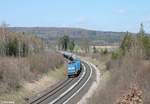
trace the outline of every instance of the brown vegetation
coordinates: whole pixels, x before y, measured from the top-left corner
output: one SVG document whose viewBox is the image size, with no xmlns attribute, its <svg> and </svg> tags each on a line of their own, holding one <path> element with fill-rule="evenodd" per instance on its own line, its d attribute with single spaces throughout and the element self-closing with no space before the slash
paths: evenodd
<svg viewBox="0 0 150 104">
<path fill-rule="evenodd" d="M 116 103 L 117 104 L 143 104 L 143 100 L 142 91 L 137 87 L 139 86 L 136 85 L 132 86 L 130 90 L 121 97 L 120 97 Z"/>
<path fill-rule="evenodd" d="M 0 57 L 0 93 L 8 92 L 12 90 L 16 90 L 21 87 L 22 84 L 23 86 L 23 81 L 32 81 L 38 79 L 39 79 L 43 72 L 44 73 L 45 73 L 51 70 L 54 70 L 59 67 L 63 65 L 63 58 L 60 54 L 52 52 L 48 53 L 44 52 L 46 53 L 35 54 L 29 57 L 25 58 L 6 57 Z"/>
<path fill-rule="evenodd" d="M 130 87 L 131 89 L 133 85 L 137 85 L 139 87 L 139 91 L 140 91 L 143 93 L 139 96 L 142 96 L 142 99 L 141 99 L 144 104 L 149 104 L 150 102 L 150 86 L 149 88 L 150 82 L 149 83 L 150 77 L 150 65 L 149 61 L 147 61 L 137 58 L 133 58 L 129 56 L 125 56 L 125 57 L 121 59 L 115 60 L 110 61 L 109 71 L 111 76 L 109 77 L 111 77 L 106 84 L 105 88 L 101 88 L 101 86 L 96 93 L 89 101 L 90 104 L 116 104 L 116 101 L 118 101 L 118 99 L 127 93 L 131 92 L 129 91 Z M 131 103 L 122 103 L 125 104 L 133 104 Z M 136 104 L 142 104 L 140 103 L 133 103 Z"/>
<path fill-rule="evenodd" d="M 44 43 L 41 39 L 36 36 L 32 34 L 28 34 L 23 32 L 22 33 L 18 32 L 19 33 L 8 31 L 7 26 L 8 25 L 4 24 L 0 27 L 0 95 L 7 92 L 14 91 L 18 90 L 23 84 L 24 81 L 31 81 L 39 79 L 42 75 L 44 73 L 46 73 L 51 70 L 54 70 L 59 67 L 63 65 L 64 62 L 63 57 L 63 56 L 56 52 L 52 51 L 47 51 L 47 53 L 44 49 Z"/>
<path fill-rule="evenodd" d="M 144 36 L 144 32 L 142 27 L 137 37 L 132 37 L 127 31 L 127 34 L 124 39 L 118 51 L 112 54 L 112 59 L 108 62 L 106 63 L 107 67 L 106 67 L 110 73 L 110 78 L 107 82 L 105 87 L 103 88 L 100 87 L 96 93 L 89 101 L 90 104 L 150 104 L 150 62 L 149 58 L 150 46 L 150 37 Z"/>
</svg>

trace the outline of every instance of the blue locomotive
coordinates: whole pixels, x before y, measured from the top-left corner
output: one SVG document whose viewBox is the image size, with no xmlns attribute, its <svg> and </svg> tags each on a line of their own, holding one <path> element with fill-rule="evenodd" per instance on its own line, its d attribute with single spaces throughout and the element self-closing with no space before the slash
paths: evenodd
<svg viewBox="0 0 150 104">
<path fill-rule="evenodd" d="M 75 76 L 79 75 L 79 74 L 81 70 L 81 61 L 78 59 L 74 59 L 74 60 L 69 62 L 67 68 L 67 73 L 68 77 Z"/>
<path fill-rule="evenodd" d="M 67 66 L 67 73 L 68 77 L 75 76 L 79 75 L 79 74 L 81 71 L 81 60 L 78 58 L 73 54 L 69 52 L 62 51 L 61 53 L 65 56 L 64 57 L 68 59 L 69 61 L 70 59 L 70 61 Z"/>
</svg>

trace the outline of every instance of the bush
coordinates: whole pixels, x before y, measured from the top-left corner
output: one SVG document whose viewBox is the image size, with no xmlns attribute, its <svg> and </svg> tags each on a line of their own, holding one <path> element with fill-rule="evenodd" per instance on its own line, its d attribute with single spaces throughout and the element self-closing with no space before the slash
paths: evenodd
<svg viewBox="0 0 150 104">
<path fill-rule="evenodd" d="M 106 62 L 106 69 L 109 70 L 110 70 L 111 66 L 111 61 L 107 61 L 109 62 Z"/>
<path fill-rule="evenodd" d="M 42 53 L 30 55 L 28 58 L 30 66 L 30 70 L 33 72 L 38 73 L 45 73 L 49 71 L 49 69 L 52 69 L 53 70 L 57 68 L 63 64 L 63 56 L 58 53 L 52 52 L 51 53 L 47 52 L 42 52 Z"/>
<path fill-rule="evenodd" d="M 29 81 L 38 80 L 42 74 L 47 72 L 51 70 L 54 70 L 59 67 L 63 65 L 64 64 L 64 60 L 62 55 L 56 52 L 40 52 L 42 53 L 30 55 L 30 57 L 19 58 L 13 57 L 0 57 L 0 93 L 2 93 L 16 90 L 22 86 L 24 81 Z"/>
<path fill-rule="evenodd" d="M 21 81 L 24 79 L 21 77 L 25 76 L 29 76 L 27 75 L 29 74 L 25 75 L 27 70 L 25 70 L 25 67 L 27 66 L 25 66 L 21 68 L 18 66 L 22 64 L 19 63 L 19 60 L 12 57 L 13 58 L 4 57 L 0 57 L 0 77 L 1 75 L 0 86 L 1 86 L 0 88 L 0 92 L 7 92 L 13 89 L 14 90 L 15 90 L 20 87 L 21 87 Z M 4 88 L 1 89 L 1 87 L 2 87 Z M 23 71 L 25 72 L 22 72 Z"/>
<path fill-rule="evenodd" d="M 117 51 L 113 52 L 112 53 L 112 59 L 117 59 L 122 57 L 123 56 L 123 52 L 122 49 L 118 49 Z"/>
<path fill-rule="evenodd" d="M 150 70 L 150 65 L 149 61 L 147 61 L 140 59 L 137 60 L 137 59 L 126 55 L 120 59 L 110 61 L 110 66 L 109 66 L 111 70 L 108 71 L 111 73 L 111 78 L 106 84 L 105 88 L 100 88 L 96 93 L 89 103 L 92 104 L 116 104 L 116 101 L 122 96 L 129 91 L 132 86 L 136 84 L 140 89 L 138 89 L 142 91 L 142 99 L 144 103 L 145 104 L 149 104 L 150 100 L 150 84 L 149 79 L 150 81 L 150 74 L 149 76 Z"/>
<path fill-rule="evenodd" d="M 25 35 L 23 33 L 7 32 L 7 34 L 1 33 L 1 32 L 0 30 L 0 35 L 1 37 L 5 37 L 6 38 L 1 38 L 0 41 L 0 55 L 3 56 L 16 56 L 14 57 L 19 56 L 24 57 L 28 56 L 29 53 L 37 53 L 43 50 L 43 47 L 44 45 L 41 39 L 36 36 L 31 34 Z"/>
<path fill-rule="evenodd" d="M 101 52 L 104 56 L 105 55 L 109 52 L 108 51 L 105 47 L 104 51 L 102 48 Z"/>
<path fill-rule="evenodd" d="M 96 92 L 98 93 L 94 95 L 93 99 L 90 99 L 92 103 L 93 104 L 129 104 L 134 103 L 131 101 L 139 99 L 141 100 L 139 101 L 144 103 L 137 103 L 137 102 L 133 104 L 150 104 L 150 61 L 144 59 L 149 59 L 150 51 L 150 37 L 146 36 L 145 35 L 143 28 L 143 26 L 141 23 L 141 28 L 139 33 L 138 33 L 137 37 L 131 37 L 131 35 L 127 32 L 126 36 L 124 38 L 121 44 L 120 49 L 115 52 L 112 53 L 112 59 L 116 59 L 115 60 L 111 60 L 109 64 L 107 65 L 107 69 L 111 69 L 109 71 L 111 75 L 110 78 L 106 84 L 107 85 L 103 88 L 99 89 L 100 90 Z M 126 103 L 128 102 L 120 103 L 120 102 L 128 100 L 129 97 L 130 101 L 130 102 Z M 140 94 L 141 95 L 136 96 L 139 91 L 140 91 Z M 134 93 L 130 93 L 130 91 L 135 91 Z M 135 85 L 136 85 L 136 87 L 132 87 Z M 122 99 L 120 101 L 120 98 L 124 98 Z M 119 103 L 118 101 L 119 98 Z M 136 92 L 135 90 L 136 88 Z M 126 95 L 127 93 L 127 97 Z"/>
</svg>

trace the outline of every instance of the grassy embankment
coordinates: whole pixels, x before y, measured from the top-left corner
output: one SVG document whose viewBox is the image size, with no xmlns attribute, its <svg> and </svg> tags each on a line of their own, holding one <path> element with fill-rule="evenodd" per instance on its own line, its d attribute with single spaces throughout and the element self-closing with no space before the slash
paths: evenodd
<svg viewBox="0 0 150 104">
<path fill-rule="evenodd" d="M 150 97 L 150 85 L 149 81 L 150 79 L 150 64 L 149 60 L 146 60 L 140 57 L 143 57 L 141 56 L 137 53 L 137 55 L 133 54 L 132 58 L 131 55 L 132 54 L 127 54 L 121 58 L 120 58 L 116 60 L 111 59 L 111 55 L 110 54 L 104 55 L 95 54 L 91 55 L 82 55 L 82 56 L 85 60 L 89 61 L 97 66 L 101 73 L 100 84 L 97 90 L 93 96 L 88 101 L 89 104 L 122 104 L 121 102 L 125 102 L 123 104 L 129 104 L 134 101 L 135 102 L 137 102 L 134 104 L 149 104 L 150 100 L 149 101 Z M 127 101 L 130 99 L 132 99 L 132 101 Z"/>
<path fill-rule="evenodd" d="M 37 93 L 38 92 L 43 90 L 49 86 L 55 83 L 64 77 L 64 70 L 65 68 L 64 63 L 64 59 L 62 55 L 54 51 L 45 51 L 44 46 L 45 48 L 45 45 L 43 41 L 36 36 L 32 34 L 24 33 L 9 32 L 6 27 L 0 27 L 0 103 L 14 102 L 16 104 L 21 104 L 25 101 L 24 100 L 25 97 L 29 97 Z"/>
<path fill-rule="evenodd" d="M 13 57 L 11 58 L 1 57 L 0 65 L 1 69 L 0 71 L 3 72 L 1 75 L 3 78 L 1 83 L 0 92 L 1 90 L 0 96 L 0 100 L 1 102 L 6 101 L 12 101 L 16 103 L 14 104 L 21 104 L 25 101 L 24 98 L 32 96 L 44 90 L 50 86 L 56 83 L 61 79 L 65 77 L 64 72 L 65 66 L 63 61 L 63 57 L 57 53 L 48 53 L 44 55 L 44 54 L 36 56 L 33 56 L 29 58 L 25 58 L 19 59 L 19 60 Z M 49 54 L 50 57 L 48 57 L 48 54 Z M 28 60 L 33 60 L 31 61 Z"/>
<path fill-rule="evenodd" d="M 111 58 L 109 58 L 106 62 L 101 56 L 99 59 L 97 55 L 93 60 L 93 58 L 94 54 L 92 57 L 89 55 L 84 57 L 88 57 L 90 56 L 90 58 L 86 59 L 97 65 L 98 65 L 99 69 L 101 69 L 101 64 L 104 60 L 104 64 L 106 71 L 101 70 L 102 74 L 101 79 L 99 87 L 93 96 L 89 100 L 89 104 L 149 104 L 150 102 L 150 81 L 149 83 L 150 77 L 150 59 L 149 55 L 150 47 L 149 48 L 150 38 L 148 37 L 143 37 L 142 39 L 138 37 L 127 37 L 123 42 L 122 46 L 115 52 L 113 52 Z"/>
<path fill-rule="evenodd" d="M 150 95 L 149 82 L 150 78 L 149 73 L 150 65 L 149 61 L 136 59 L 129 57 L 127 57 L 127 56 L 122 59 L 121 58 L 121 63 L 120 60 L 111 61 L 111 63 L 109 60 L 110 65 L 107 66 L 107 63 L 106 65 L 102 64 L 106 67 L 103 68 L 106 69 L 106 71 L 100 70 L 102 73 L 100 80 L 101 79 L 99 87 L 93 96 L 89 100 L 89 104 L 123 104 L 119 102 L 121 102 L 125 101 L 124 99 L 128 98 L 125 96 L 130 96 L 135 95 L 135 98 L 133 98 L 138 100 L 136 101 L 140 103 L 134 103 L 136 104 L 140 104 L 144 103 L 145 104 L 149 104 Z M 96 65 L 98 65 L 99 69 L 101 69 L 102 67 L 102 65 L 99 60 L 89 58 L 86 60 L 89 60 Z M 128 104 L 126 100 L 126 103 L 122 103 L 124 104 Z M 106 68 L 109 67 L 108 69 Z"/>
</svg>

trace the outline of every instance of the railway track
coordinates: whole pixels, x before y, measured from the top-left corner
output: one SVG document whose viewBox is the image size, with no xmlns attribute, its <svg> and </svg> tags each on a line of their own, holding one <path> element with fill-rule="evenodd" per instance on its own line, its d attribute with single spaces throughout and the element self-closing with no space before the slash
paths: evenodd
<svg viewBox="0 0 150 104">
<path fill-rule="evenodd" d="M 92 74 L 92 70 L 91 66 L 84 62 L 82 62 L 82 70 L 79 76 L 75 78 L 67 78 L 63 81 L 57 85 L 51 90 L 50 90 L 42 95 L 41 96 L 29 101 L 27 104 L 68 104 L 73 103 L 73 104 L 78 102 L 81 98 L 82 96 L 85 92 L 80 91 L 83 89 L 85 90 L 82 91 L 86 90 L 84 91 L 88 90 L 88 88 L 84 89 L 84 88 L 89 81 L 89 80 L 93 80 L 91 78 Z M 78 93 L 83 92 L 80 94 Z"/>
</svg>

